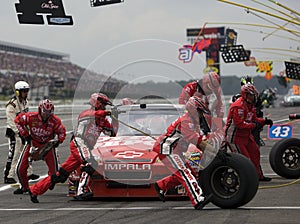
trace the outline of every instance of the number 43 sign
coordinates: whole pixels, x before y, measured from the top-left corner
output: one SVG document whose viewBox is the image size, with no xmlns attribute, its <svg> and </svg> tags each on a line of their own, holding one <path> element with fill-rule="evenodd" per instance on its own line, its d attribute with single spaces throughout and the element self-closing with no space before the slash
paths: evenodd
<svg viewBox="0 0 300 224">
<path fill-rule="evenodd" d="M 273 126 L 268 129 L 268 133 L 269 139 L 278 139 L 289 138 L 293 137 L 293 127 L 292 125 L 284 124 L 279 125 L 275 124 Z"/>
</svg>

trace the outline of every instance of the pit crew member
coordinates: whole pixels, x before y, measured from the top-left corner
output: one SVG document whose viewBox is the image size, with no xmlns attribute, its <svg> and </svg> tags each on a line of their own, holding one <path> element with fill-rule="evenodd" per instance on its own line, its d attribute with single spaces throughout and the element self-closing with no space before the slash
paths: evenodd
<svg viewBox="0 0 300 224">
<path fill-rule="evenodd" d="M 106 110 L 106 106 L 112 104 L 108 97 L 102 93 L 93 93 L 90 97 L 89 101 L 91 108 L 83 111 L 79 114 L 77 126 L 70 143 L 70 155 L 62 165 L 58 172 L 48 176 L 34 185 L 30 187 L 31 195 L 31 201 L 34 203 L 39 203 L 37 196 L 45 193 L 49 188 L 53 190 L 55 183 L 62 183 L 66 181 L 70 173 L 80 167 L 82 167 L 82 174 L 79 185 L 77 195 L 74 199 L 83 200 L 93 196 L 93 194 L 88 187 L 90 177 L 95 171 L 98 165 L 91 152 L 97 140 L 101 133 L 112 137 L 116 135 L 118 128 L 118 122 L 113 115 L 111 123 L 106 116 L 111 115 L 111 112 Z"/>
<path fill-rule="evenodd" d="M 43 159 L 46 163 L 48 167 L 48 174 L 51 175 L 56 173 L 58 169 L 58 161 L 57 154 L 55 148 L 65 140 L 66 134 L 66 130 L 60 119 L 54 113 L 54 104 L 49 99 L 45 99 L 40 101 L 38 108 L 38 112 L 28 112 L 24 114 L 19 114 L 14 120 L 19 131 L 21 136 L 23 136 L 26 140 L 26 144 L 21 154 L 18 162 L 16 171 L 21 185 L 18 189 L 14 191 L 14 194 L 22 194 L 29 191 L 29 186 L 28 181 L 27 170 L 29 166 L 30 152 L 31 147 L 40 148 L 53 139 L 54 139 L 57 134 L 58 141 L 56 145 L 45 155 Z"/>
<path fill-rule="evenodd" d="M 260 153 L 259 148 L 255 141 L 252 133 L 253 129 L 262 127 L 265 125 L 273 126 L 273 120 L 266 118 L 258 118 L 256 114 L 256 110 L 255 106 L 258 96 L 258 92 L 252 83 L 247 83 L 241 86 L 241 96 L 235 102 L 231 104 L 228 114 L 225 129 L 225 138 L 230 150 L 233 152 L 241 153 L 242 154 L 251 160 L 255 167 L 260 181 L 270 181 L 270 179 L 264 176 L 260 167 Z"/>
<path fill-rule="evenodd" d="M 153 147 L 153 151 L 157 152 L 161 161 L 174 173 L 156 182 L 154 185 L 159 197 L 162 201 L 166 201 L 164 195 L 167 190 L 179 184 L 182 184 L 186 191 L 195 209 L 201 209 L 210 202 L 212 195 L 205 196 L 202 191 L 195 177 L 192 173 L 190 169 L 186 166 L 185 161 L 182 157 L 182 153 L 186 151 L 190 143 L 195 145 L 198 148 L 200 148 L 200 143 L 208 139 L 201 133 L 200 120 L 205 119 L 204 114 L 209 114 L 210 112 L 206 103 L 203 99 L 197 96 L 193 96 L 188 99 L 186 106 L 187 111 L 182 116 L 177 119 L 168 127 L 166 132 L 157 139 Z"/>
<path fill-rule="evenodd" d="M 205 98 L 208 103 L 213 96 L 217 99 L 213 100 L 213 102 L 210 108 L 211 113 L 216 115 L 218 118 L 222 118 L 224 115 L 224 108 L 222 100 L 222 92 L 220 84 L 220 77 L 217 73 L 213 72 L 207 72 L 209 73 L 205 73 L 202 79 L 202 88 L 199 80 L 194 81 L 189 83 L 185 85 L 179 97 L 179 104 L 186 104 L 189 98 L 194 95 Z"/>
<path fill-rule="evenodd" d="M 9 184 L 13 184 L 17 182 L 15 179 L 15 172 L 17 163 L 20 155 L 25 143 L 24 138 L 21 138 L 15 123 L 14 124 L 14 120 L 17 115 L 21 113 L 25 113 L 29 111 L 28 93 L 30 89 L 30 87 L 28 83 L 24 81 L 17 81 L 14 86 L 15 95 L 10 99 L 6 105 L 6 115 L 7 121 L 6 136 L 8 139 L 9 147 L 9 151 L 5 168 L 4 169 L 4 183 Z M 33 174 L 32 171 L 32 167 L 30 164 L 28 171 L 28 179 L 34 180 L 39 178 L 39 175 Z"/>
</svg>

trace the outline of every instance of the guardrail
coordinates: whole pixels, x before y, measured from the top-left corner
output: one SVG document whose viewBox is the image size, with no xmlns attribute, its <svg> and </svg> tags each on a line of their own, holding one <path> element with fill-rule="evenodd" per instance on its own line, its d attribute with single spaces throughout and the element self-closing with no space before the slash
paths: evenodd
<svg viewBox="0 0 300 224">
<path fill-rule="evenodd" d="M 66 115 L 74 113 L 79 113 L 81 111 L 90 107 L 88 104 L 84 104 L 86 105 L 59 105 L 55 106 L 55 114 L 58 115 Z M 6 109 L 4 108 L 0 108 L 0 119 L 6 119 L 6 115 L 5 113 Z M 29 109 L 29 111 L 37 111 L 37 106 L 30 106 Z"/>
</svg>

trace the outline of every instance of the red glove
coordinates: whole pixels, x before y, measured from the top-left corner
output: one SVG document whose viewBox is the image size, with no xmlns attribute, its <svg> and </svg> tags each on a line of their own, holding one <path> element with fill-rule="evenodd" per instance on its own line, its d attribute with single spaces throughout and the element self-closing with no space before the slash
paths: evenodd
<svg viewBox="0 0 300 224">
<path fill-rule="evenodd" d="M 111 115 L 111 112 L 110 111 L 102 110 L 97 110 L 99 111 L 95 111 L 95 116 L 98 117 L 105 117 Z"/>
</svg>

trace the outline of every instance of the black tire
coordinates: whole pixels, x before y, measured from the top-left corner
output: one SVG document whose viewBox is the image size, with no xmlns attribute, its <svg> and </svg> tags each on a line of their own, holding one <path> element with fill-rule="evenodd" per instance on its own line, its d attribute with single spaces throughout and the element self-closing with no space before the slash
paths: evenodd
<svg viewBox="0 0 300 224">
<path fill-rule="evenodd" d="M 282 177 L 287 178 L 292 178 L 290 179 L 299 178 L 300 176 L 300 139 L 292 138 L 288 138 L 290 139 L 284 139 L 279 141 L 275 143 L 271 150 L 269 155 L 269 159 L 271 167 L 275 173 Z"/>
<path fill-rule="evenodd" d="M 250 160 L 242 155 L 234 153 L 229 153 L 228 159 L 225 163 L 218 158 L 217 158 L 205 169 L 199 173 L 199 183 L 205 195 L 213 193 L 212 203 L 217 206 L 221 208 L 227 209 L 231 209 L 239 207 L 244 205 L 250 201 L 256 194 L 259 185 L 257 172 L 254 166 Z"/>
</svg>

